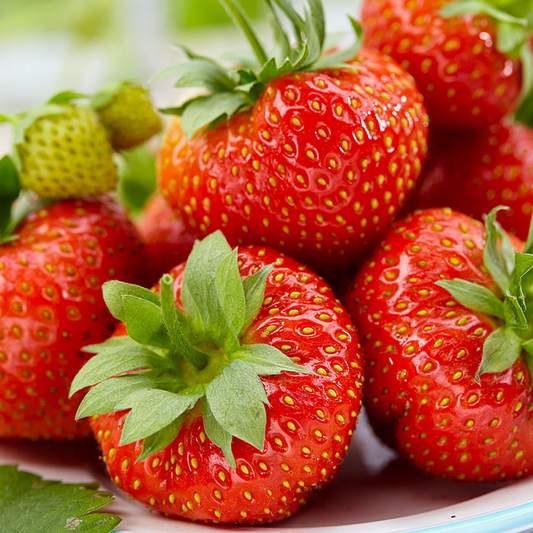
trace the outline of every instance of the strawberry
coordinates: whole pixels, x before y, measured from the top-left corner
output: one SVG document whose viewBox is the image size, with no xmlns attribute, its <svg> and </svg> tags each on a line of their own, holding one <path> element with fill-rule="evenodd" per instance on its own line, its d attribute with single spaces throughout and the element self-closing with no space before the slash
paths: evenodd
<svg viewBox="0 0 533 533">
<path fill-rule="evenodd" d="M 90 355 L 79 350 L 89 342 L 101 342 L 113 332 L 116 322 L 107 310 L 101 294 L 101 284 L 113 278 L 133 281 L 132 268 L 139 259 L 139 250 L 134 231 L 123 210 L 111 199 L 83 200 L 53 204 L 30 215 L 15 233 L 13 239 L 0 246 L 0 438 L 65 439 L 84 437 L 89 433 L 89 424 L 76 422 L 74 416 L 80 400 L 80 394 L 68 401 L 70 382 Z"/>
<path fill-rule="evenodd" d="M 169 271 L 175 266 L 185 261 L 192 250 L 195 240 L 187 231 L 182 220 L 178 218 L 162 196 L 156 193 L 147 203 L 137 224 L 137 228 L 141 239 L 145 246 L 148 263 L 147 270 L 147 275 L 151 283 L 159 279 L 164 273 Z"/>
<path fill-rule="evenodd" d="M 529 41 L 531 34 L 531 24 L 528 19 L 532 3 L 524 0 L 512 0 L 496 3 L 491 0 L 472 2 L 468 0 L 365 0 L 363 7 L 362 23 L 365 30 L 366 44 L 390 55 L 412 74 L 424 96 L 433 126 L 461 129 L 489 125 L 517 107 L 521 92 L 529 92 L 531 83 L 528 76 L 522 79 L 522 63 L 527 63 L 524 69 L 530 70 L 532 63 Z"/>
<path fill-rule="evenodd" d="M 283 251 L 323 273 L 337 273 L 359 261 L 363 253 L 387 227 L 419 176 L 426 149 L 427 119 L 422 99 L 410 77 L 390 59 L 369 50 L 359 51 L 360 42 L 346 50 L 321 55 L 324 40 L 322 7 L 319 1 L 310 2 L 308 17 L 304 22 L 284 1 L 285 9 L 297 31 L 299 43 L 291 48 L 286 37 L 282 59 L 269 59 L 256 38 L 251 38 L 260 68 L 229 71 L 209 60 L 190 54 L 192 61 L 167 70 L 165 75 L 179 75 L 178 87 L 204 84 L 211 93 L 187 101 L 184 105 L 166 112 L 182 115 L 169 124 L 159 156 L 158 173 L 162 192 L 193 234 L 200 238 L 220 228 L 233 244 L 264 244 Z M 253 36 L 251 27 L 245 26 L 248 37 Z M 360 27 L 352 20 L 357 33 Z"/>
<path fill-rule="evenodd" d="M 71 101 L 84 96 L 77 93 L 63 92 L 55 96 L 44 106 L 9 117 L 0 116 L 0 122 L 9 121 L 15 125 L 13 157 L 17 164 L 22 187 L 38 194 L 43 199 L 70 199 L 104 194 L 115 189 L 118 181 L 117 169 L 113 159 L 113 150 L 107 138 L 107 133 L 94 111 L 88 108 L 73 105 Z"/>
<path fill-rule="evenodd" d="M 166 515 L 210 522 L 256 524 L 280 520 L 294 514 L 314 490 L 334 478 L 348 448 L 360 409 L 362 384 L 361 361 L 357 336 L 348 315 L 324 281 L 295 261 L 267 248 L 247 248 L 232 251 L 221 233 L 217 231 L 195 246 L 187 262 L 163 276 L 156 292 L 114 281 L 104 286 L 104 295 L 114 316 L 125 321 L 114 338 L 101 345 L 85 348 L 98 354 L 84 366 L 72 384 L 71 393 L 94 384 L 80 406 L 78 417 L 92 416 L 92 426 L 111 477 L 120 488 L 135 499 Z"/>
<path fill-rule="evenodd" d="M 502 224 L 508 231 L 525 240 L 528 234 L 533 202 L 533 130 L 523 124 L 513 123 L 509 118 L 489 127 L 468 132 L 451 135 L 439 131 L 432 132 L 428 157 L 421 179 L 408 202 L 410 209 L 448 206 L 481 220 L 484 214 L 501 204 L 511 208 L 503 213 Z"/>
<path fill-rule="evenodd" d="M 142 87 L 133 84 L 129 82 L 120 82 L 107 87 L 94 96 L 91 103 L 96 110 L 103 125 L 108 129 L 113 147 L 116 151 L 129 150 L 143 144 L 162 130 L 161 118 L 153 108 L 148 91 Z"/>
<path fill-rule="evenodd" d="M 524 294 L 522 278 L 533 269 L 533 238 L 529 240 L 524 253 L 516 253 L 510 240 L 495 220 L 497 208 L 487 216 L 486 235 L 480 222 L 446 208 L 417 212 L 395 225 L 376 252 L 357 275 L 355 282 L 346 295 L 346 302 L 363 341 L 367 376 L 366 403 L 372 422 L 378 433 L 406 459 L 429 474 L 467 481 L 493 481 L 516 478 L 533 473 L 533 380 L 533 342 L 531 338 L 529 293 Z M 524 243 L 516 242 L 519 249 L 524 249 Z"/>
</svg>

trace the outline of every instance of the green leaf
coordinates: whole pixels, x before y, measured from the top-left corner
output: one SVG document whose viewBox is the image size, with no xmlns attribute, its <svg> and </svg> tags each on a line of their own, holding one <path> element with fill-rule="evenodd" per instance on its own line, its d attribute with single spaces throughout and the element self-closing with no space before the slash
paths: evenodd
<svg viewBox="0 0 533 533">
<path fill-rule="evenodd" d="M 243 107 L 251 105 L 252 102 L 246 94 L 242 92 L 225 92 L 215 94 L 211 96 L 200 97 L 193 100 L 188 103 L 181 114 L 182 118 L 182 128 L 186 136 L 190 140 L 201 129 L 213 122 L 219 119 L 231 116 Z"/>
<path fill-rule="evenodd" d="M 528 254 L 515 252 L 515 259 L 513 263 L 515 266 L 510 285 L 507 291 L 504 305 L 506 316 L 506 321 L 508 326 L 518 329 L 528 329 L 528 321 L 526 316 L 527 312 L 527 304 L 526 297 L 523 286 L 523 279 L 527 274 L 533 270 L 533 254 Z"/>
<path fill-rule="evenodd" d="M 48 104 L 55 104 L 62 105 L 71 103 L 74 100 L 87 98 L 87 95 L 82 93 L 71 91 L 62 91 L 51 98 L 48 102 Z"/>
<path fill-rule="evenodd" d="M 203 392 L 197 392 L 195 388 L 189 395 L 190 389 L 185 389 L 178 394 L 158 389 L 148 389 L 133 392 L 116 406 L 116 410 L 131 409 L 126 417 L 121 436 L 120 445 L 124 445 L 144 439 L 163 429 L 174 421 L 188 409 L 193 407 L 198 400 L 203 396 Z"/>
<path fill-rule="evenodd" d="M 82 351 L 89 353 L 94 353 L 96 354 L 109 349 L 114 348 L 128 346 L 132 347 L 133 346 L 137 347 L 138 343 L 137 343 L 127 335 L 122 336 L 112 337 L 102 343 L 98 344 L 89 345 L 82 348 Z"/>
<path fill-rule="evenodd" d="M 313 372 L 303 367 L 292 362 L 290 358 L 274 347 L 266 344 L 254 344 L 250 345 L 241 345 L 238 351 L 231 356 L 243 361 L 253 368 L 258 375 L 278 375 L 283 371 L 306 374 L 313 374 Z"/>
<path fill-rule="evenodd" d="M 236 86 L 236 82 L 228 73 L 228 71 L 213 61 L 202 59 L 193 59 L 181 64 L 167 68 L 154 77 L 152 81 L 157 81 L 164 78 L 173 77 L 178 78 L 175 87 L 203 87 L 212 92 L 225 92 L 230 91 Z"/>
<path fill-rule="evenodd" d="M 267 279 L 274 267 L 274 263 L 264 267 L 254 274 L 246 277 L 243 281 L 244 292 L 245 296 L 245 309 L 244 324 L 241 331 L 241 335 L 245 332 L 258 314 L 263 302 Z"/>
<path fill-rule="evenodd" d="M 309 52 L 307 62 L 311 65 L 319 59 L 322 51 L 322 43 L 320 42 L 319 31 L 316 25 L 316 22 L 309 12 L 308 8 L 304 4 L 305 16 L 306 14 L 304 23 L 305 25 L 304 33 L 306 37 L 307 46 L 309 47 Z"/>
<path fill-rule="evenodd" d="M 182 300 L 185 307 L 185 313 L 195 326 L 209 333 L 214 340 L 216 338 L 223 339 L 225 331 L 225 325 L 220 323 L 222 314 L 215 287 L 215 274 L 224 258 L 232 252 L 231 248 L 221 232 L 217 231 L 201 241 L 196 243 L 187 261 L 185 269 L 182 287 Z"/>
<path fill-rule="evenodd" d="M 355 35 L 355 40 L 353 45 L 337 52 L 328 55 L 321 58 L 313 65 L 313 69 L 320 70 L 331 68 L 337 68 L 339 64 L 343 64 L 347 61 L 353 60 L 358 54 L 361 48 L 363 41 L 363 29 L 360 23 L 354 19 L 350 17 L 350 21 L 352 25 Z"/>
<path fill-rule="evenodd" d="M 136 296 L 126 295 L 123 298 L 123 304 L 125 315 L 125 319 L 128 335 L 140 344 L 155 346 L 161 348 L 169 348 L 170 342 L 163 321 L 163 314 L 160 306 L 152 302 Z"/>
<path fill-rule="evenodd" d="M 89 390 L 81 402 L 76 415 L 77 420 L 83 418 L 90 416 L 110 413 L 117 411 L 116 407 L 120 402 L 124 400 L 134 391 L 144 389 L 156 389 L 165 390 L 171 392 L 178 392 L 186 388 L 186 384 L 178 378 L 171 376 L 160 376 L 156 373 L 152 371 L 143 371 L 143 372 L 111 378 L 101 382 Z"/>
<path fill-rule="evenodd" d="M 520 50 L 520 57 L 522 65 L 522 86 L 521 97 L 522 103 L 516 115 L 517 120 L 519 120 L 531 126 L 533 121 L 533 52 L 529 40 L 526 40 Z"/>
<path fill-rule="evenodd" d="M 207 437 L 216 445 L 220 447 L 224 455 L 233 469 L 236 469 L 236 462 L 231 447 L 233 436 L 223 428 L 218 422 L 213 415 L 206 397 L 202 398 L 203 421 L 204 427 Z"/>
<path fill-rule="evenodd" d="M 17 229 L 26 219 L 28 215 L 40 209 L 45 208 L 54 202 L 37 198 L 34 194 L 29 191 L 22 190 L 12 207 L 11 214 L 11 218 L 8 226 L 4 233 L 4 240 L 13 234 Z"/>
<path fill-rule="evenodd" d="M 506 268 L 506 264 L 501 254 L 499 245 L 498 232 L 495 222 L 497 213 L 501 210 L 509 209 L 501 206 L 494 209 L 487 215 L 486 222 L 486 242 L 484 250 L 484 263 L 495 281 L 499 286 L 505 295 L 510 282 L 510 278 Z"/>
<path fill-rule="evenodd" d="M 495 7 L 485 0 L 457 0 L 445 5 L 441 11 L 441 15 L 446 18 L 470 14 L 484 14 L 489 16 L 498 21 L 514 24 L 525 25 L 524 19 L 513 16 Z"/>
<path fill-rule="evenodd" d="M 207 363 L 207 356 L 201 352 L 192 347 L 188 341 L 184 332 L 183 323 L 179 316 L 175 303 L 174 296 L 174 278 L 166 273 L 162 278 L 160 284 L 162 312 L 165 325 L 174 353 L 183 356 L 195 366 L 200 369 L 204 368 Z"/>
<path fill-rule="evenodd" d="M 273 0 L 278 6 L 285 14 L 288 18 L 292 25 L 297 38 L 300 44 L 304 41 L 303 36 L 305 32 L 305 23 L 298 13 L 293 7 L 290 1 L 286 0 Z"/>
<path fill-rule="evenodd" d="M 518 59 L 520 56 L 521 50 L 523 43 L 528 41 L 528 29 L 520 24 L 506 22 L 502 22 L 498 25 L 497 40 L 497 49 L 501 52 L 506 54 L 514 59 Z"/>
<path fill-rule="evenodd" d="M 0 240 L 7 236 L 11 221 L 12 205 L 19 196 L 21 189 L 18 172 L 12 158 L 7 155 L 0 159 Z"/>
<path fill-rule="evenodd" d="M 533 253 L 533 218 L 532 216 L 529 229 L 528 238 L 525 245 L 524 252 L 524 253 L 529 254 Z"/>
<path fill-rule="evenodd" d="M 239 270 L 237 249 L 236 249 L 224 258 L 218 268 L 215 275 L 215 286 L 221 310 L 223 314 L 231 336 L 238 343 L 237 339 L 244 325 L 246 303 L 243 285 Z"/>
<path fill-rule="evenodd" d="M 177 437 L 181 428 L 185 415 L 182 415 L 162 429 L 144 439 L 142 451 L 136 460 L 137 463 L 164 449 L 172 443 Z"/>
<path fill-rule="evenodd" d="M 275 78 L 278 74 L 278 69 L 275 57 L 272 57 L 263 67 L 258 74 L 257 78 L 260 82 L 267 83 Z"/>
<path fill-rule="evenodd" d="M 90 359 L 81 369 L 73 380 L 70 391 L 70 397 L 83 388 L 94 385 L 106 379 L 132 371 L 147 368 L 161 372 L 171 372 L 173 369 L 172 363 L 149 349 L 141 346 L 133 347 L 126 346 L 107 350 L 99 353 Z"/>
<path fill-rule="evenodd" d="M 275 57 L 279 59 L 281 62 L 290 57 L 291 51 L 291 44 L 277 13 L 272 0 L 266 0 L 272 16 L 272 25 L 274 32 L 275 43 L 277 49 Z"/>
<path fill-rule="evenodd" d="M 242 7 L 236 0 L 219 0 L 221 4 L 235 24 L 238 27 L 242 30 L 250 44 L 258 60 L 261 65 L 267 62 L 268 59 L 264 49 L 253 29 L 250 21 Z"/>
<path fill-rule="evenodd" d="M 107 492 L 99 491 L 97 483 L 67 484 L 56 481 L 43 480 L 40 476 L 19 470 L 16 465 L 0 465 L 0 532 L 5 533 L 64 533 L 68 532 L 91 533 L 111 533 L 121 521 L 119 517 L 109 514 L 93 513 L 113 501 L 113 496 Z"/>
<path fill-rule="evenodd" d="M 501 245 L 501 255 L 508 275 L 511 277 L 515 269 L 515 258 L 516 250 L 511 241 L 507 233 L 499 223 L 495 221 L 495 225 Z"/>
<path fill-rule="evenodd" d="M 516 362 L 520 355 L 522 348 L 522 341 L 511 328 L 499 328 L 489 335 L 485 342 L 483 350 L 483 359 L 476 375 L 476 381 L 479 381 L 480 376 L 486 373 L 501 373 L 508 369 Z"/>
<path fill-rule="evenodd" d="M 104 283 L 102 288 L 104 301 L 112 315 L 118 320 L 122 322 L 125 320 L 124 300 L 123 299 L 125 295 L 132 296 L 144 299 L 157 305 L 160 305 L 160 299 L 158 295 L 147 289 L 136 285 L 130 284 L 115 280 Z"/>
<path fill-rule="evenodd" d="M 148 200 L 156 190 L 157 186 L 156 167 L 156 160 L 155 156 L 152 152 L 145 144 L 126 152 L 114 155 L 118 163 L 120 179 L 118 189 L 119 198 L 131 215 L 135 216 L 141 213 Z"/>
<path fill-rule="evenodd" d="M 467 308 L 480 313 L 483 313 L 503 319 L 505 318 L 503 302 L 495 296 L 493 292 L 481 285 L 460 279 L 443 281 L 436 282 L 436 285 L 443 288 L 449 292 L 459 303 Z"/>
<path fill-rule="evenodd" d="M 207 388 L 206 396 L 213 415 L 222 428 L 230 434 L 250 444 L 259 450 L 263 450 L 266 424 L 266 413 L 264 404 L 268 403 L 264 387 L 256 372 L 247 364 L 237 358 L 230 364 L 226 366 L 222 372 Z"/>
<path fill-rule="evenodd" d="M 325 17 L 322 0 L 308 0 L 310 8 L 309 13 L 313 20 L 317 31 L 320 47 L 321 50 L 325 41 L 326 34 L 325 21 Z"/>
<path fill-rule="evenodd" d="M 526 316 L 520 305 L 518 297 L 510 293 L 506 295 L 504 303 L 504 308 L 506 325 L 513 328 L 518 329 L 528 329 L 528 324 Z"/>
</svg>

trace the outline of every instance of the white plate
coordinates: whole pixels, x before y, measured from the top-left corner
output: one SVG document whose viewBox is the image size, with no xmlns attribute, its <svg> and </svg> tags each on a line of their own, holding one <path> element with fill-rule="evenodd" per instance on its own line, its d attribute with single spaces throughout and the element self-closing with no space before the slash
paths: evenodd
<svg viewBox="0 0 533 533">
<path fill-rule="evenodd" d="M 298 533 L 303 528 L 319 533 L 393 533 L 419 531 L 426 533 L 466 532 L 471 533 L 504 533 L 533 531 L 533 478 L 506 485 L 481 485 L 456 483 L 427 477 L 396 458 L 395 454 L 381 444 L 372 432 L 363 418 L 357 431 L 346 461 L 335 481 L 312 498 L 305 507 L 291 518 L 270 528 L 292 533 Z M 131 501 L 108 480 L 103 466 L 97 457 L 96 447 L 91 442 L 62 444 L 15 442 L 0 444 L 0 464 L 18 463 L 22 469 L 37 473 L 47 478 L 73 482 L 98 481 L 102 487 L 115 493 L 117 500 L 105 509 L 124 518 L 116 533 L 212 533 L 216 530 L 210 526 L 165 518 Z M 252 527 L 225 528 L 241 532 L 266 530 Z"/>
</svg>

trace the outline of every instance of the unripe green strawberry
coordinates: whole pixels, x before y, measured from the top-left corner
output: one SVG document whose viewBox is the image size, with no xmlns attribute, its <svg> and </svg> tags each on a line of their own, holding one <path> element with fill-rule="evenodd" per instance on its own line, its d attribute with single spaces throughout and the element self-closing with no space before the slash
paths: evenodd
<svg viewBox="0 0 533 533">
<path fill-rule="evenodd" d="M 113 151 L 108 139 L 106 131 L 100 122 L 96 113 L 88 108 L 76 107 L 72 105 L 54 105 L 50 114 L 42 113 L 23 132 L 22 138 L 14 141 L 20 164 L 20 178 L 22 187 L 37 193 L 40 197 L 48 199 L 71 199 L 104 194 L 116 188 L 118 179 L 117 169 L 113 159 Z"/>
<path fill-rule="evenodd" d="M 148 91 L 139 86 L 124 83 L 119 86 L 103 91 L 97 96 L 93 102 L 101 121 L 108 130 L 113 148 L 118 151 L 131 149 L 145 143 L 153 136 L 160 132 L 162 126 L 160 117 L 154 109 L 150 100 Z"/>
</svg>

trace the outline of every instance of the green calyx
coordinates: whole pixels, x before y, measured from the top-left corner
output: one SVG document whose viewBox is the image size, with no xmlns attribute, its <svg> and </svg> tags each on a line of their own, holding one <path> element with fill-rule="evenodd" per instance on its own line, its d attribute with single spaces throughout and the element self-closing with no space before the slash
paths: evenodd
<svg viewBox="0 0 533 533">
<path fill-rule="evenodd" d="M 471 14 L 481 14 L 490 17 L 497 26 L 497 39 L 496 46 L 499 52 L 507 55 L 514 60 L 521 60 L 523 69 L 522 99 L 529 95 L 533 98 L 533 53 L 531 49 L 531 38 L 533 34 L 533 0 L 455 0 L 444 7 L 441 12 L 445 18 Z"/>
<path fill-rule="evenodd" d="M 275 53 L 270 58 L 254 31 L 248 18 L 237 0 L 219 0 L 237 26 L 241 29 L 247 38 L 254 53 L 254 57 L 241 59 L 240 66 L 229 70 L 214 60 L 195 54 L 186 48 L 182 48 L 190 61 L 162 71 L 152 81 L 170 77 L 179 77 L 175 87 L 202 88 L 203 94 L 190 99 L 178 107 L 163 109 L 164 113 L 182 116 L 183 133 L 190 139 L 200 130 L 206 127 L 213 127 L 237 113 L 251 107 L 259 98 L 268 83 L 281 76 L 295 72 L 314 71 L 332 68 L 354 68 L 346 63 L 356 56 L 362 44 L 362 28 L 358 22 L 350 18 L 356 37 L 353 45 L 327 55 L 322 55 L 329 45 L 325 30 L 325 20 L 322 0 L 305 0 L 303 17 L 294 8 L 290 0 L 265 0 L 270 12 L 276 40 Z M 294 43 L 283 27 L 283 18 L 287 21 L 293 30 Z"/>
<path fill-rule="evenodd" d="M 523 355 L 533 374 L 533 308 L 530 304 L 533 296 L 530 273 L 533 272 L 533 219 L 528 239 L 523 253 L 517 252 L 506 233 L 496 220 L 497 211 L 509 209 L 505 207 L 497 207 L 488 214 L 486 221 L 486 242 L 484 252 L 484 264 L 504 297 L 500 298 L 493 292 L 481 285 L 460 279 L 436 282 L 437 285 L 447 290 L 459 303 L 476 312 L 492 316 L 501 324 L 485 341 L 482 361 L 476 375 L 477 382 L 484 373 L 500 373 L 508 369 Z"/>
<path fill-rule="evenodd" d="M 115 281 L 108 282 L 103 288 L 104 298 L 111 313 L 119 320 L 125 322 L 128 336 L 112 338 L 102 344 L 86 347 L 85 351 L 95 353 L 74 379 L 71 388 L 71 395 L 86 387 L 92 387 L 81 403 L 77 414 L 78 418 L 109 413 L 129 409 L 122 432 L 121 445 L 143 440 L 143 450 L 137 460 L 142 460 L 164 448 L 176 438 L 187 415 L 194 408 L 194 414 L 202 413 L 206 435 L 220 448 L 231 465 L 235 467 L 231 444 L 234 436 L 261 450 L 265 439 L 267 397 L 259 375 L 278 375 L 283 371 L 301 373 L 312 373 L 295 364 L 279 350 L 267 344 L 242 344 L 242 338 L 262 306 L 267 278 L 274 266 L 270 265 L 243 279 L 240 275 L 236 249 L 232 251 L 221 232 L 216 232 L 196 244 L 187 262 L 181 287 L 181 298 L 186 312 L 180 312 L 175 305 L 174 280 L 170 275 L 163 276 L 160 283 L 160 295 L 138 286 Z"/>
</svg>

